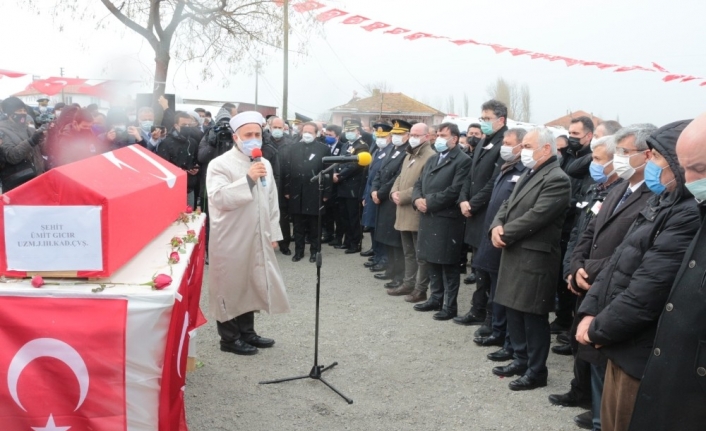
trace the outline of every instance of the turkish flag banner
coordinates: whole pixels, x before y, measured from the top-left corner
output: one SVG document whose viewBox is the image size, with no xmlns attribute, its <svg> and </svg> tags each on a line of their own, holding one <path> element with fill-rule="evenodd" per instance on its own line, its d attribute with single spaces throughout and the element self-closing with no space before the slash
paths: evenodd
<svg viewBox="0 0 706 431">
<path fill-rule="evenodd" d="M 0 421 L 2 429 L 22 431 L 65 431 L 81 430 L 104 431 L 126 431 L 125 346 L 125 332 L 127 309 L 127 299 L 109 299 L 22 297 L 0 297 L 0 328 L 0 397 Z"/>
<path fill-rule="evenodd" d="M 341 17 L 342 16 L 347 15 L 347 12 L 337 9 L 333 9 L 328 11 L 327 11 L 320 14 L 316 17 L 317 20 L 321 22 L 325 22 L 335 18 Z"/>
<path fill-rule="evenodd" d="M 368 21 L 369 19 L 360 15 L 356 15 L 348 18 L 341 23 L 346 24 L 360 24 L 364 22 L 364 21 Z"/>
</svg>

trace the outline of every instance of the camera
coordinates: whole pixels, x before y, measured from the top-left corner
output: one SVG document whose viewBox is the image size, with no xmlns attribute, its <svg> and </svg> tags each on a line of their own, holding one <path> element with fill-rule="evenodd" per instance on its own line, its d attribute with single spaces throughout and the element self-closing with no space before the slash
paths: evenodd
<svg viewBox="0 0 706 431">
<path fill-rule="evenodd" d="M 225 122 L 219 122 L 213 129 L 213 130 L 217 137 L 221 141 L 227 141 L 232 140 L 233 131 L 229 123 Z"/>
<path fill-rule="evenodd" d="M 47 113 L 42 113 L 36 117 L 35 122 L 37 126 L 41 126 L 52 122 L 56 119 L 54 115 L 55 114 Z"/>
</svg>

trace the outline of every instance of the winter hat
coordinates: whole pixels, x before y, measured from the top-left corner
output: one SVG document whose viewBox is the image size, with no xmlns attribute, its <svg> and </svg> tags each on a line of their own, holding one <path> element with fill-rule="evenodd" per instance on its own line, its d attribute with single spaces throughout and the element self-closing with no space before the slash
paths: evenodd
<svg viewBox="0 0 706 431">
<path fill-rule="evenodd" d="M 215 122 L 218 123 L 224 120 L 230 121 L 231 117 L 231 116 L 230 112 L 226 109 L 225 108 L 221 108 L 217 113 L 216 117 L 215 118 Z"/>
<path fill-rule="evenodd" d="M 128 125 L 130 122 L 128 117 L 125 111 L 121 108 L 112 108 L 107 112 L 106 119 L 106 127 L 110 128 L 117 124 L 121 124 Z"/>
<path fill-rule="evenodd" d="M 5 114 L 10 115 L 14 114 L 17 110 L 25 108 L 26 110 L 26 105 L 22 101 L 22 100 L 14 96 L 10 96 L 1 102 L 0 106 Z"/>
</svg>

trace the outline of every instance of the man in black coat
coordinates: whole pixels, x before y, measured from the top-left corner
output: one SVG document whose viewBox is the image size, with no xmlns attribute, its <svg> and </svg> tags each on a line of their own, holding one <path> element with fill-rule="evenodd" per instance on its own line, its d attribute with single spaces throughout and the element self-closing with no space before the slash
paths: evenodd
<svg viewBox="0 0 706 431">
<path fill-rule="evenodd" d="M 374 275 L 377 280 L 393 280 L 385 284 L 386 288 L 396 288 L 401 286 L 404 276 L 404 257 L 400 232 L 395 229 L 397 206 L 391 199 L 390 194 L 394 184 L 401 171 L 408 146 L 409 132 L 412 126 L 408 122 L 401 120 L 392 120 L 391 139 L 393 147 L 383 161 L 380 168 L 372 182 L 371 195 L 373 201 L 377 206 L 377 212 L 374 239 L 385 246 L 388 263 L 388 267 L 385 273 Z"/>
<path fill-rule="evenodd" d="M 374 202 L 372 195 L 373 187 L 373 182 L 376 178 L 378 172 L 389 154 L 394 148 L 391 144 L 390 130 L 392 130 L 392 126 L 383 123 L 373 124 L 376 131 L 376 136 L 375 149 L 371 152 L 372 161 L 368 168 L 368 172 L 365 189 L 362 202 L 363 206 L 362 219 L 362 224 L 364 231 L 370 232 L 371 238 L 371 249 L 360 253 L 362 256 L 371 258 L 363 264 L 373 272 L 382 272 L 388 269 L 387 264 L 387 256 L 384 244 L 375 240 L 375 232 L 378 210 L 378 204 Z"/>
<path fill-rule="evenodd" d="M 700 115 L 682 132 L 677 145 L 677 157 L 685 172 L 685 186 L 699 203 L 701 226 L 685 255 L 658 324 L 654 345 L 655 349 L 649 359 L 640 385 L 630 426 L 630 431 L 672 431 L 702 431 L 706 423 L 706 348 L 704 344 L 706 337 L 706 302 L 704 298 L 704 281 L 706 277 L 706 188 L 706 151 L 706 115 Z"/>
<path fill-rule="evenodd" d="M 417 247 L 417 258 L 426 262 L 430 281 L 430 297 L 426 302 L 414 305 L 414 309 L 418 311 L 441 310 L 433 315 L 435 320 L 449 320 L 457 315 L 457 298 L 460 281 L 460 266 L 463 250 L 463 232 L 465 220 L 458 206 L 458 197 L 471 168 L 471 159 L 463 153 L 458 144 L 460 133 L 456 124 L 444 123 L 438 127 L 435 148 L 439 155 L 428 160 L 419 179 L 415 184 L 412 198 L 414 207 L 420 214 L 420 218 Z"/>
<path fill-rule="evenodd" d="M 362 251 L 361 245 L 362 239 L 361 216 L 361 201 L 365 183 L 367 168 L 355 162 L 343 163 L 332 179 L 337 186 L 337 198 L 339 202 L 339 211 L 341 211 L 343 224 L 347 227 L 344 243 L 333 247 L 337 249 L 345 249 L 347 254 L 353 254 Z M 361 121 L 349 119 L 344 122 L 345 137 L 348 141 L 347 150 L 347 155 L 356 155 L 369 150 L 368 145 L 362 140 L 360 132 L 361 128 Z"/>
<path fill-rule="evenodd" d="M 302 134 L 301 141 L 292 144 L 285 153 L 288 160 L 284 163 L 283 190 L 285 197 L 288 201 L 288 208 L 294 224 L 294 231 L 295 251 L 292 261 L 297 262 L 303 258 L 305 250 L 305 239 L 307 231 L 313 234 L 310 249 L 310 262 L 316 262 L 316 253 L 320 251 L 320 239 L 317 235 L 318 229 L 318 213 L 322 202 L 319 201 L 319 187 L 318 182 L 311 182 L 311 178 L 315 176 L 324 169 L 323 158 L 329 155 L 329 149 L 326 145 L 316 141 L 317 125 L 309 122 L 302 125 Z M 330 187 L 326 179 L 323 197 L 324 202 L 330 198 Z"/>
<path fill-rule="evenodd" d="M 494 246 L 502 249 L 497 289 L 494 301 L 506 307 L 507 325 L 514 354 L 514 361 L 509 365 L 492 368 L 493 373 L 502 377 L 522 376 L 508 384 L 511 390 L 528 390 L 546 386 L 548 372 L 546 364 L 550 346 L 550 334 L 548 314 L 553 308 L 561 259 L 559 243 L 563 221 L 570 199 L 571 189 L 569 179 L 561 169 L 557 159 L 555 142 L 552 132 L 545 128 L 538 128 L 527 133 L 523 139 L 521 157 L 522 163 L 528 168 L 519 179 L 509 199 L 503 203 L 491 226 L 491 240 Z"/>
<path fill-rule="evenodd" d="M 576 332 L 577 341 L 585 345 L 594 344 L 608 359 L 602 396 L 601 423 L 604 429 L 627 431 L 634 406 L 638 387 L 648 360 L 652 355 L 660 356 L 660 347 L 652 349 L 659 316 L 665 306 L 669 292 L 685 253 L 700 225 L 700 215 L 695 201 L 684 185 L 684 174 L 677 160 L 675 150 L 677 139 L 690 121 L 679 121 L 660 128 L 646 139 L 652 154 L 645 168 L 645 182 L 655 194 L 638 216 L 625 237 L 588 291 L 579 311 L 580 322 Z"/>
<path fill-rule="evenodd" d="M 574 230 L 565 261 L 564 270 L 570 288 L 577 296 L 577 311 L 581 305 L 586 292 L 622 241 L 630 227 L 651 196 L 651 192 L 644 182 L 644 167 L 650 152 L 646 138 L 657 129 L 651 125 L 625 127 L 615 136 L 597 140 L 609 139 L 593 149 L 594 160 L 607 150 L 614 153 L 611 169 L 621 182 L 611 179 L 596 186 L 593 196 L 586 199 L 588 203 Z M 570 347 L 574 355 L 574 375 L 569 392 L 562 394 L 553 394 L 548 397 L 552 404 L 566 406 L 584 405 L 590 403 L 592 412 L 590 419 L 595 429 L 600 429 L 600 407 L 606 359 L 598 350 L 590 346 L 577 345 L 574 339 Z M 579 320 L 577 315 L 569 335 L 574 338 Z M 575 422 L 582 420 L 577 416 Z"/>
<path fill-rule="evenodd" d="M 192 122 L 192 118 L 189 114 L 180 111 L 175 114 L 175 122 L 172 126 L 172 128 L 158 148 L 156 154 L 178 167 L 187 172 L 187 194 L 193 192 L 198 185 L 199 181 L 199 166 L 197 157 L 200 142 L 193 137 L 189 126 Z"/>
<path fill-rule="evenodd" d="M 500 157 L 500 150 L 507 127 L 507 105 L 494 99 L 482 104 L 481 128 L 485 136 L 473 151 L 472 160 L 472 166 L 459 198 L 459 205 L 462 213 L 467 218 L 464 241 L 470 248 L 474 256 L 477 252 L 484 234 L 483 229 L 487 207 L 490 198 L 503 161 Z M 482 271 L 476 274 L 476 289 L 473 295 L 471 307 L 467 314 L 454 319 L 454 323 L 465 325 L 482 325 L 490 315 L 487 311 L 490 288 L 490 278 L 488 272 Z M 469 283 L 470 274 L 465 281 Z"/>
<path fill-rule="evenodd" d="M 282 165 L 288 161 L 286 153 L 289 147 L 289 139 L 284 133 L 284 121 L 280 118 L 275 116 L 271 116 L 268 120 L 269 126 L 269 132 L 267 136 L 263 135 L 263 148 L 262 146 L 263 157 L 269 161 L 273 167 L 275 180 L 278 191 L 279 204 L 280 210 L 280 227 L 284 238 L 278 242 L 280 252 L 285 255 L 291 255 L 290 244 L 292 240 L 291 231 L 291 219 L 288 211 L 287 200 L 284 196 L 282 185 L 282 175 L 283 169 Z"/>
<path fill-rule="evenodd" d="M 325 213 L 323 219 L 323 224 L 322 243 L 328 243 L 333 246 L 342 244 L 343 237 L 345 232 L 341 220 L 337 199 L 337 188 L 335 184 L 331 187 L 331 198 L 325 202 Z M 342 155 L 344 144 L 341 140 L 342 128 L 337 125 L 328 125 L 325 135 L 330 152 L 330 156 L 337 156 Z"/>
</svg>

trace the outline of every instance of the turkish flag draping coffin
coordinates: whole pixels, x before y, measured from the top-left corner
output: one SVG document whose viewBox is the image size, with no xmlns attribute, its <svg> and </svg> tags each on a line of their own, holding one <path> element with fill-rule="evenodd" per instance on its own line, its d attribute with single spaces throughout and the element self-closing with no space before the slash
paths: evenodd
<svg viewBox="0 0 706 431">
<path fill-rule="evenodd" d="M 0 201 L 0 274 L 12 277 L 24 277 L 35 274 L 53 275 L 64 277 L 109 277 L 173 222 L 186 207 L 186 172 L 136 144 L 53 169 L 3 195 Z"/>
</svg>

